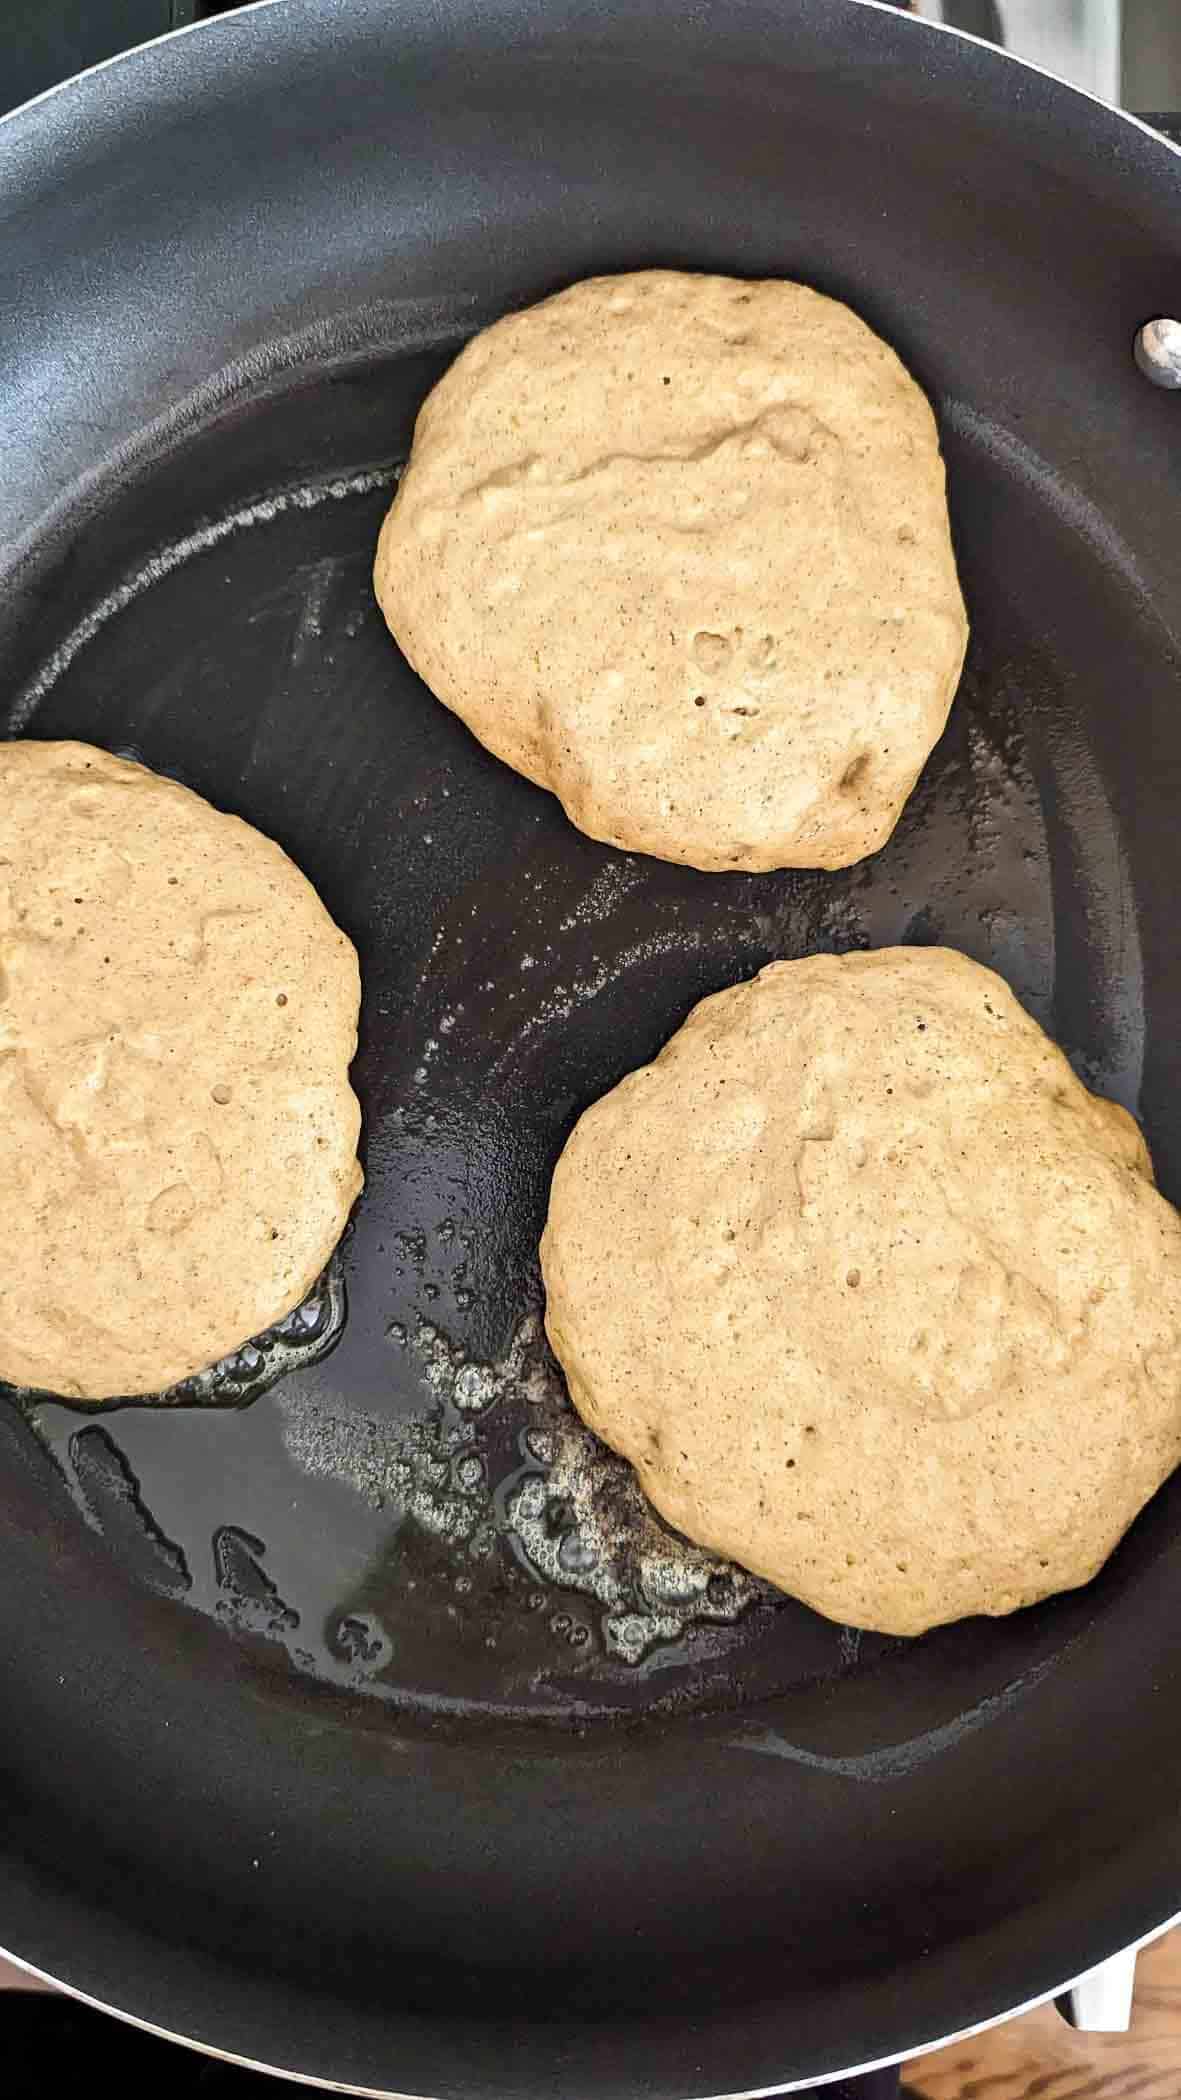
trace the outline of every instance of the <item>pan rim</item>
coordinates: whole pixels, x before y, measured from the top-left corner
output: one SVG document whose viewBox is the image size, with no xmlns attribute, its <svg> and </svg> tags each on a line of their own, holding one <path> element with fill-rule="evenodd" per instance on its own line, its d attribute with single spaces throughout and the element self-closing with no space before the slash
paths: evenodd
<svg viewBox="0 0 1181 2100">
<path fill-rule="evenodd" d="M 217 2061 L 314 2089 L 355 2096 L 355 2100 L 434 2100 L 432 2096 L 386 2087 L 365 2086 L 319 2078 L 226 2050 L 156 2023 L 67 1983 L 0 1945 L 0 1959 L 79 2002 L 161 2040 L 178 2044 Z M 1105 1964 L 1100 1963 L 982 2021 L 909 2047 L 902 2056 L 879 2057 L 800 2080 L 706 2096 L 708 2100 L 779 2100 L 779 2096 L 808 2092 L 845 2080 L 910 2063 L 931 2052 L 954 2046 L 1026 2015 L 1064 1995 Z M 1181 1924 L 1181 1910 L 1123 1949 L 1114 1950 L 1107 1960 L 1139 1952 Z"/>
<path fill-rule="evenodd" d="M 843 4 L 910 22 L 915 33 L 947 37 L 992 55 L 1044 80 L 1119 119 L 1181 159 L 1181 146 L 1141 116 L 1122 108 L 1035 61 L 961 27 L 900 11 L 891 0 L 843 0 Z M 192 35 L 221 31 L 232 33 L 233 21 L 287 4 L 287 0 L 247 0 L 230 11 L 182 25 L 108 56 L 52 85 L 0 115 L 0 128 L 21 118 L 86 81 Z"/>
</svg>

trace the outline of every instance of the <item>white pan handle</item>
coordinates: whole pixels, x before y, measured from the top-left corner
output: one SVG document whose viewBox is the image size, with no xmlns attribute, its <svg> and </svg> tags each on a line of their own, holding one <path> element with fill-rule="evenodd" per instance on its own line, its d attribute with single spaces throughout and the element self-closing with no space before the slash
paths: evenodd
<svg viewBox="0 0 1181 2100">
<path fill-rule="evenodd" d="M 1130 2028 L 1138 1948 L 1133 1947 L 1117 1954 L 1079 1979 L 1057 2001 L 1060 2010 L 1072 2026 L 1083 2032 L 1125 2032 Z"/>
</svg>

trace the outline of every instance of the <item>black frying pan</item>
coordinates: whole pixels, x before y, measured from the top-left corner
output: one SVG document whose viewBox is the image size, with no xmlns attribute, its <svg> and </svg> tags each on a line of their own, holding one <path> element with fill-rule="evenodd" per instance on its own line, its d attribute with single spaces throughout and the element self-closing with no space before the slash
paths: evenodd
<svg viewBox="0 0 1181 2100">
<path fill-rule="evenodd" d="M 1177 934 L 1181 401 L 1149 386 L 1131 357 L 1137 325 L 1181 303 L 1181 161 L 1160 138 L 1000 54 L 854 1 L 282 0 L 131 56 L 31 106 L 0 128 L 0 557 L 4 732 L 83 737 L 139 756 L 281 839 L 359 946 L 366 991 L 356 1081 L 365 1109 L 368 1187 L 334 1277 L 302 1325 L 234 1364 L 192 1405 L 78 1411 L 12 1397 L 0 1408 L 1 1942 L 68 1985 L 176 2033 L 271 2066 L 386 2092 L 593 2100 L 751 2092 L 894 2056 L 1057 1986 L 1181 1906 L 1181 1481 L 1164 1490 L 1090 1588 L 1002 1622 L 967 1622 L 911 1644 L 845 1632 L 670 1545 L 664 1556 L 619 1467 L 561 1477 L 568 1415 L 529 1325 L 540 1303 L 535 1251 L 553 1159 L 579 1111 L 662 1042 L 701 994 L 813 947 L 945 940 L 1000 969 L 1093 1085 L 1140 1109 L 1167 1194 L 1181 1196 L 1181 963 Z M 852 302 L 900 351 L 939 406 L 973 646 L 952 721 L 888 850 L 846 874 L 711 878 L 595 846 L 431 700 L 390 644 L 369 596 L 371 546 L 422 395 L 474 325 L 585 273 L 651 263 L 800 276 Z"/>
</svg>

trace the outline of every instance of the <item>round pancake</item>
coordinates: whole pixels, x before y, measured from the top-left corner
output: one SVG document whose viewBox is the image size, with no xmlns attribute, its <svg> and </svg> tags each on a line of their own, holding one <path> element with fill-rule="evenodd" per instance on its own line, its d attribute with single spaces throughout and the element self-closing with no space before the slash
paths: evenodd
<svg viewBox="0 0 1181 2100">
<path fill-rule="evenodd" d="M 1091 1094 L 997 976 L 952 951 L 918 948 L 784 962 L 699 1004 L 653 1064 L 634 1072 L 582 1116 L 557 1165 L 542 1250 L 549 1336 L 584 1421 L 635 1466 L 650 1498 L 670 1524 L 843 1623 L 904 1635 L 973 1613 L 1001 1614 L 1089 1580 L 1181 1454 L 1181 1218 L 1156 1192 L 1142 1135 L 1124 1110 Z"/>
<path fill-rule="evenodd" d="M 168 779 L 82 743 L 0 743 L 0 1379 L 84 1400 L 156 1392 L 219 1360 L 297 1306 L 325 1266 L 360 1188 L 358 1105 L 347 1080 L 360 1006 L 357 956 L 304 877 L 274 842 Z"/>
<path fill-rule="evenodd" d="M 968 635 L 948 526 L 942 461 L 932 409 L 893 351 L 845 306 L 798 284 L 655 271 L 586 281 L 477 335 L 428 397 L 418 418 L 410 460 L 378 543 L 374 586 L 388 624 L 414 669 L 492 752 L 559 797 L 571 820 L 597 840 L 708 870 L 844 867 L 884 844 L 947 717 Z"/>
</svg>

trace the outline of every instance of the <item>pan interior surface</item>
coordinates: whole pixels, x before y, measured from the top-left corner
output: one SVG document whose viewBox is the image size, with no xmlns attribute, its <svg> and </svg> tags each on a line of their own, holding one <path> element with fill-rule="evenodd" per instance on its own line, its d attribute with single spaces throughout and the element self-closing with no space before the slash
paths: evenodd
<svg viewBox="0 0 1181 2100">
<path fill-rule="evenodd" d="M 647 1512 L 630 1473 L 578 1425 L 544 1341 L 536 1253 L 555 1156 L 581 1110 L 664 1042 L 698 999 L 784 956 L 906 942 L 951 944 L 1002 972 L 1094 1088 L 1138 1107 L 1144 1054 L 1143 968 L 1135 917 L 1118 917 L 1123 847 L 1083 718 L 1061 707 L 1076 637 L 1054 632 L 1044 607 L 1088 602 L 1118 624 L 1129 615 L 1106 574 L 1034 498 L 1020 505 L 968 426 L 946 430 L 951 483 L 976 497 L 959 539 L 975 620 L 972 652 L 951 723 L 888 849 L 849 871 L 715 878 L 600 846 L 570 827 L 557 802 L 493 759 L 423 687 L 392 646 L 372 599 L 371 551 L 398 465 L 351 455 L 375 437 L 403 454 L 414 406 L 448 357 L 446 351 L 287 386 L 239 410 L 231 453 L 221 422 L 126 482 L 106 530 L 180 529 L 110 581 L 15 699 L 9 721 L 25 735 L 93 740 L 172 775 L 282 840 L 359 948 L 365 1011 L 355 1081 L 365 1106 L 367 1189 L 345 1243 L 303 1316 L 165 1405 L 70 1406 L 28 1393 L 8 1396 L 54 1459 L 64 1491 L 130 1567 L 225 1625 L 275 1644 L 289 1666 L 424 1716 L 581 1715 L 736 1707 L 807 1683 L 872 1670 L 906 1645 L 832 1626 L 674 1536 Z M 298 456 L 301 430 L 337 422 L 341 450 L 329 473 L 227 499 L 218 477 Z M 1005 528 L 974 541 L 988 490 Z M 962 1634 L 987 1656 L 988 1628 Z"/>
<path fill-rule="evenodd" d="M 230 73 L 217 36 L 145 65 L 131 105 L 150 130 L 182 75 L 193 100 L 177 138 L 242 223 L 263 81 L 285 78 L 268 180 L 290 281 L 317 282 L 318 315 L 262 291 L 249 355 L 206 299 L 218 254 L 202 210 L 183 287 L 199 357 L 181 394 L 163 341 L 110 344 L 111 444 L 80 473 L 74 410 L 31 406 L 12 483 L 30 518 L 6 568 L 0 734 L 89 739 L 171 775 L 280 840 L 359 949 L 366 1194 L 307 1312 L 168 1405 L 77 1408 L 10 1390 L 0 1395 L 1 1610 L 13 1701 L 0 1768 L 7 1854 L 0 1939 L 104 2001 L 253 2060 L 379 2090 L 708 2094 L 766 2087 L 900 2052 L 1074 1974 L 1169 1913 L 1181 1855 L 1166 1742 L 1181 1708 L 1171 1625 L 1181 1577 L 1178 1485 L 1165 1488 L 1093 1586 L 1003 1622 L 970 1621 L 909 1644 L 834 1626 L 670 1535 L 574 1417 L 542 1338 L 536 1252 L 554 1159 L 582 1108 L 660 1047 L 698 998 L 785 956 L 903 942 L 951 944 L 1000 971 L 1089 1083 L 1142 1115 L 1165 1194 L 1181 1197 L 1180 997 L 1172 925 L 1179 594 L 1163 554 L 1170 408 L 1137 378 L 1127 348 L 1160 270 L 1161 219 L 1120 199 L 1118 290 L 1079 231 L 1078 99 L 1043 83 L 1044 225 L 1020 253 L 1006 178 L 962 113 L 965 75 L 1008 116 L 1005 63 L 850 5 L 684 25 L 698 69 L 651 42 L 677 11 L 660 0 L 643 25 L 607 8 L 577 87 L 554 19 L 510 5 L 429 29 L 385 8 L 278 7 L 242 24 Z M 590 270 L 648 262 L 798 275 L 850 300 L 891 339 L 936 399 L 972 643 L 952 719 L 888 848 L 844 873 L 712 877 L 595 845 L 438 706 L 395 651 L 371 597 L 371 553 L 422 398 L 476 322 Z M 980 150 L 985 196 L 925 184 L 917 145 L 882 170 L 880 143 L 920 91 L 932 159 Z M 1082 335 L 1074 372 L 1047 359 L 1056 329 L 1034 266 L 1052 252 Z M 651 146 L 641 90 L 657 65 L 685 130 Z M 307 200 L 316 129 L 340 179 Z M 220 171 L 196 135 L 202 96 L 222 127 Z M 959 240 L 979 211 L 985 253 L 965 282 Z M 432 154 L 439 186 L 424 219 L 408 194 Z M 140 284 L 116 242 L 102 296 Z M 37 481 L 58 414 L 62 486 Z M 325 67 L 348 113 L 324 135 Z M 694 150 L 712 155 L 708 206 L 691 182 Z M 15 350 L 34 374 L 38 318 L 29 314 Z M 871 172 L 885 233 L 864 233 Z M 846 145 L 820 185 L 810 155 Z M 1078 415 L 1104 389 L 1103 430 Z M 373 140 L 377 174 L 348 184 Z M 142 402 L 121 409 L 139 359 Z"/>
</svg>

